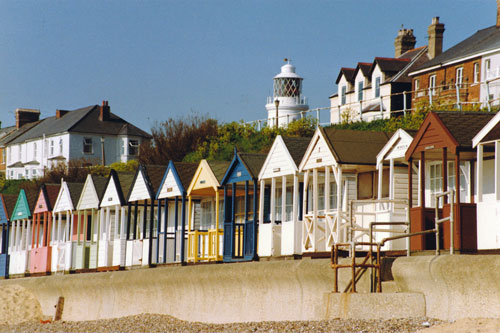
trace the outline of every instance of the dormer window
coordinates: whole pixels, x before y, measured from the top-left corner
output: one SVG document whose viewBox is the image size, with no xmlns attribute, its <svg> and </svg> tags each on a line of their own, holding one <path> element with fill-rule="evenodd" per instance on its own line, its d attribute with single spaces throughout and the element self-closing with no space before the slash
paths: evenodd
<svg viewBox="0 0 500 333">
<path fill-rule="evenodd" d="M 375 80 L 375 98 L 381 97 L 380 96 L 380 87 L 381 79 L 380 77 L 376 77 Z"/>
<path fill-rule="evenodd" d="M 363 99 L 363 81 L 359 81 L 358 84 L 358 101 L 362 101 Z"/>
<path fill-rule="evenodd" d="M 341 89 L 341 105 L 345 105 L 346 103 L 346 86 L 342 86 Z"/>
</svg>

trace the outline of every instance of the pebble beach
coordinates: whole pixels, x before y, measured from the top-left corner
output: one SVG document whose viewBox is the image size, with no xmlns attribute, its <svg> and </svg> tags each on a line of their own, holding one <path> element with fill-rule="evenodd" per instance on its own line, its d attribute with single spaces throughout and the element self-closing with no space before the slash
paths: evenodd
<svg viewBox="0 0 500 333">
<path fill-rule="evenodd" d="M 259 322 L 221 324 L 211 324 L 196 322 L 183 321 L 167 315 L 145 314 L 113 319 L 73 322 L 60 321 L 49 323 L 42 323 L 38 321 L 26 322 L 14 325 L 0 325 L 0 332 L 416 332 L 420 330 L 426 330 L 430 327 L 441 324 L 442 321 L 426 318 L 380 320 L 340 320 L 308 321 Z"/>
</svg>

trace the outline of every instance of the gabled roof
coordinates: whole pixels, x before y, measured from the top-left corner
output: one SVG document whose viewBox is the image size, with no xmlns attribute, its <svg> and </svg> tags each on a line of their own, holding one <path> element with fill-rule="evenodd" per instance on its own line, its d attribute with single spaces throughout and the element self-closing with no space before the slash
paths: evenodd
<svg viewBox="0 0 500 333">
<path fill-rule="evenodd" d="M 22 219 L 26 219 L 32 216 L 33 209 L 37 199 L 38 191 L 30 189 L 21 189 L 17 198 L 11 217 L 12 220 Z"/>
<path fill-rule="evenodd" d="M 376 156 L 388 141 L 393 133 L 370 131 L 348 130 L 343 129 L 327 128 L 317 127 L 323 132 L 323 136 L 327 142 L 338 164 L 349 164 L 372 165 L 376 165 Z"/>
<path fill-rule="evenodd" d="M 375 57 L 372 67 L 372 71 L 377 65 L 380 69 L 386 76 L 385 82 L 390 81 L 390 79 L 407 66 L 411 61 L 411 59 L 403 58 L 391 58 Z"/>
<path fill-rule="evenodd" d="M 297 167 L 299 165 L 305 153 L 310 142 L 311 138 L 299 137 L 292 137 L 282 136 L 283 141 Z"/>
<path fill-rule="evenodd" d="M 341 68 L 336 80 L 336 84 L 338 84 L 343 74 L 345 76 L 347 81 L 351 83 L 353 82 L 355 75 L 356 68 L 347 68 L 343 67 Z"/>
<path fill-rule="evenodd" d="M 11 216 L 14 210 L 15 205 L 18 197 L 18 195 L 12 194 L 0 194 L 3 198 L 4 206 L 6 210 L 7 215 L 9 220 L 11 219 Z"/>
<path fill-rule="evenodd" d="M 120 202 L 122 206 L 126 204 L 131 191 L 131 188 L 134 182 L 137 172 L 128 172 L 122 171 L 118 172 L 112 168 L 105 184 L 104 190 L 102 190 L 101 195 L 99 199 L 102 205 L 102 200 L 107 187 L 108 187 L 111 179 L 113 179 L 119 198 Z"/>
<path fill-rule="evenodd" d="M 126 195 L 126 200 L 130 202 L 130 195 L 132 194 L 132 190 L 134 186 L 139 175 L 142 174 L 144 178 L 149 195 L 150 198 L 155 198 L 160 185 L 162 182 L 167 166 L 153 165 L 145 165 L 141 164 L 137 170 L 133 179 L 128 195 Z"/>
<path fill-rule="evenodd" d="M 433 59 L 418 67 L 413 71 L 412 75 L 422 71 L 429 70 L 437 66 L 441 66 L 451 62 L 458 61 L 462 59 L 478 56 L 485 52 L 500 49 L 500 29 L 497 29 L 496 26 L 492 26 L 478 31 L 469 37 L 440 54 Z"/>
<path fill-rule="evenodd" d="M 44 192 L 44 193 L 48 211 L 51 211 L 57 199 L 58 194 L 60 189 L 60 184 L 43 184 L 40 190 Z"/>
<path fill-rule="evenodd" d="M 359 62 L 357 65 L 357 66 L 353 75 L 353 79 L 356 77 L 358 72 L 361 71 L 363 76 L 366 77 L 370 77 L 371 75 L 371 73 L 372 63 L 363 62 Z"/>
<path fill-rule="evenodd" d="M 101 176 L 91 175 L 92 181 L 94 185 L 99 201 L 101 200 L 104 194 L 106 187 L 108 177 Z"/>
<path fill-rule="evenodd" d="M 83 188 L 84 183 L 75 183 L 71 182 L 73 183 L 67 183 L 68 188 L 73 206 L 74 207 L 76 207 L 76 203 L 77 204 Z"/>
<path fill-rule="evenodd" d="M 221 183 L 226 171 L 230 164 L 230 162 L 224 161 L 207 161 L 207 162 L 211 169 L 219 184 Z"/>
<path fill-rule="evenodd" d="M 48 136 L 68 132 L 73 132 L 91 134 L 97 134 L 120 135 L 124 134 L 150 138 L 149 134 L 122 119 L 111 112 L 108 120 L 103 121 L 99 121 L 100 105 L 94 105 L 67 112 L 62 117 L 58 118 L 55 116 L 43 119 L 38 125 L 18 136 L 7 143 L 13 144 L 20 143 L 25 141 L 43 137 L 43 135 Z"/>
<path fill-rule="evenodd" d="M 247 171 L 249 176 L 254 180 L 257 180 L 260 171 L 266 159 L 267 154 L 257 153 L 250 153 L 236 152 L 230 165 L 227 169 L 223 178 L 220 185 L 226 184 L 231 181 L 231 177 L 234 172 L 236 165 L 240 162 L 244 167 Z"/>
<path fill-rule="evenodd" d="M 472 140 L 477 133 L 494 117 L 494 113 L 476 112 L 444 111 L 438 112 L 429 112 L 421 125 L 405 155 L 407 161 L 416 151 L 421 141 L 425 136 L 428 128 L 432 125 L 441 129 L 442 136 L 446 136 L 447 147 L 451 153 L 455 153 L 457 149 L 462 150 L 472 150 Z M 437 136 L 433 132 L 432 136 Z"/>
<path fill-rule="evenodd" d="M 42 122 L 44 120 L 40 120 L 38 121 L 31 122 L 25 124 L 18 129 L 16 129 L 10 132 L 4 136 L 0 139 L 0 146 L 4 146 L 20 136 Z"/>
<path fill-rule="evenodd" d="M 476 135 L 473 139 L 473 149 L 480 143 L 482 143 L 500 139 L 500 112 L 498 112 Z"/>
<path fill-rule="evenodd" d="M 404 158 L 405 153 L 417 131 L 411 130 L 405 130 L 400 127 L 393 135 L 390 139 L 377 155 L 377 168 L 387 157 L 385 156 L 389 155 L 395 158 Z"/>
<path fill-rule="evenodd" d="M 186 191 L 196 171 L 198 165 L 197 163 L 179 162 L 172 162 L 173 166 L 174 165 L 181 182 Z"/>
</svg>

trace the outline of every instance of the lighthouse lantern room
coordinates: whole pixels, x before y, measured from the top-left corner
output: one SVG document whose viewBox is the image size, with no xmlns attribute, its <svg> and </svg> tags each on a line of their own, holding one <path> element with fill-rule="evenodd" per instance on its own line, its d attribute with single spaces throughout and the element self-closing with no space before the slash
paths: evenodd
<svg viewBox="0 0 500 333">
<path fill-rule="evenodd" d="M 269 96 L 267 100 L 266 108 L 268 112 L 268 127 L 274 127 L 277 123 L 280 127 L 287 126 L 290 122 L 302 118 L 301 112 L 308 110 L 307 100 L 302 94 L 302 82 L 303 78 L 296 74 L 295 68 L 288 59 L 284 59 L 287 63 L 281 67 L 281 73 L 280 73 L 274 77 L 273 96 Z M 279 121 L 275 121 L 277 117 Z"/>
</svg>

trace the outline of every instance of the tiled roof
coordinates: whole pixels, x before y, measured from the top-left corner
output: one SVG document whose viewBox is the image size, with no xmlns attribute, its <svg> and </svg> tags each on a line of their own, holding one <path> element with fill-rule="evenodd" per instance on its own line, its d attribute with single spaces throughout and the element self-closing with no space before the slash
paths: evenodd
<svg viewBox="0 0 500 333">
<path fill-rule="evenodd" d="M 4 145 L 9 143 L 42 122 L 44 121 L 42 120 L 38 121 L 36 121 L 28 123 L 25 124 L 18 129 L 14 129 L 16 130 L 10 132 L 6 135 L 0 139 L 0 146 L 4 146 Z"/>
<path fill-rule="evenodd" d="M 181 182 L 185 190 L 187 190 L 196 171 L 198 164 L 198 163 L 177 162 L 173 162 L 174 165 Z"/>
<path fill-rule="evenodd" d="M 257 179 L 260 171 L 264 163 L 267 156 L 267 154 L 257 153 L 248 153 L 238 152 L 238 155 L 244 164 L 246 168 L 249 172 L 252 178 Z"/>
<path fill-rule="evenodd" d="M 122 171 L 120 172 L 116 172 L 116 175 L 118 179 L 118 184 L 115 185 L 118 187 L 118 191 L 122 191 L 121 192 L 123 196 L 123 202 L 125 202 L 129 194 L 134 180 L 135 174 L 135 172 L 126 172 Z M 102 200 L 102 195 L 101 198 Z"/>
<path fill-rule="evenodd" d="M 160 185 L 166 170 L 167 166 L 153 165 L 146 165 L 144 166 L 146 175 L 151 186 L 151 188 L 153 195 L 156 193 Z"/>
<path fill-rule="evenodd" d="M 492 26 L 478 31 L 469 37 L 440 54 L 433 59 L 415 69 L 416 70 L 423 70 L 455 60 L 457 60 L 487 51 L 498 49 L 500 48 L 500 29 L 497 29 L 496 26 Z"/>
<path fill-rule="evenodd" d="M 48 210 L 51 211 L 57 199 L 58 194 L 60 190 L 60 184 L 45 184 L 45 189 L 47 196 L 46 198 L 48 202 L 47 203 Z"/>
<path fill-rule="evenodd" d="M 325 136 L 333 150 L 339 163 L 344 164 L 367 164 L 376 165 L 376 156 L 385 145 L 391 137 L 392 133 L 370 131 L 348 130 L 329 128 L 325 128 L 321 130 L 324 132 Z"/>
<path fill-rule="evenodd" d="M 38 126 L 35 126 L 30 130 L 25 131 L 22 135 L 17 136 L 14 140 L 8 142 L 12 144 L 19 143 L 32 139 L 43 137 L 43 135 L 50 135 L 68 132 L 74 132 L 90 134 L 101 134 L 116 135 L 125 134 L 150 138 L 149 134 L 145 132 L 112 113 L 110 113 L 109 120 L 99 121 L 100 106 L 93 105 L 68 112 L 58 119 L 56 116 L 46 118 L 41 121 Z"/>
<path fill-rule="evenodd" d="M 372 65 L 372 63 L 361 62 L 357 64 L 357 69 L 361 70 L 362 73 L 364 77 L 370 76 L 370 72 Z"/>
<path fill-rule="evenodd" d="M 98 176 L 92 175 L 92 181 L 94 185 L 99 201 L 101 201 L 105 191 L 107 183 L 107 177 L 102 176 Z"/>
<path fill-rule="evenodd" d="M 290 137 L 282 136 L 283 140 L 292 158 L 297 166 L 299 165 L 305 153 L 310 142 L 311 138 L 299 137 Z"/>
<path fill-rule="evenodd" d="M 458 143 L 460 147 L 472 148 L 472 140 L 477 133 L 495 116 L 495 113 L 475 112 L 445 111 L 438 112 L 432 112 L 436 114 Z"/>
<path fill-rule="evenodd" d="M 15 207 L 15 205 L 17 201 L 18 195 L 12 194 L 2 194 L 5 203 L 5 207 L 7 211 L 7 214 L 10 220 L 10 218 L 12 213 Z"/>
<path fill-rule="evenodd" d="M 67 184 L 70 195 L 72 202 L 73 206 L 76 207 L 76 205 L 78 202 L 80 196 L 83 189 L 84 184 L 82 183 L 70 183 L 68 182 Z"/>
<path fill-rule="evenodd" d="M 209 165 L 219 184 L 221 183 L 226 171 L 230 164 L 230 162 L 224 161 L 206 161 Z"/>
<path fill-rule="evenodd" d="M 373 69 L 377 63 L 381 71 L 392 77 L 391 73 L 394 74 L 402 70 L 411 60 L 412 59 L 403 58 L 405 59 L 399 58 L 390 58 L 376 57 L 373 64 Z"/>
<path fill-rule="evenodd" d="M 352 83 L 354 79 L 354 74 L 356 70 L 355 68 L 347 68 L 343 67 L 341 68 L 336 81 L 336 84 L 338 84 L 343 74 L 345 76 L 347 81 Z"/>
</svg>

